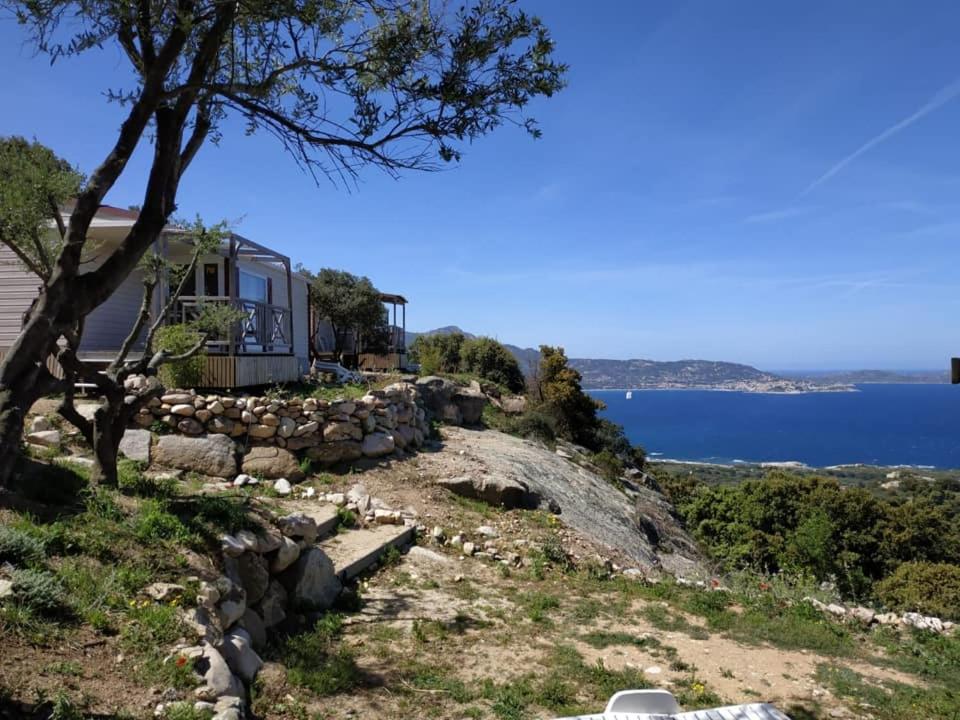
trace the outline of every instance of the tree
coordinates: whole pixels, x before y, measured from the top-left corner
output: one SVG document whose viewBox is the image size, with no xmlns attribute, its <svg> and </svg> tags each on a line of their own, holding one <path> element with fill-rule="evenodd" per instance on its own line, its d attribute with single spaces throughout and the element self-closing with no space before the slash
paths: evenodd
<svg viewBox="0 0 960 720">
<path fill-rule="evenodd" d="M 489 337 L 480 337 L 466 340 L 460 349 L 461 369 L 466 372 L 475 374 L 482 378 L 506 387 L 510 391 L 516 393 L 524 392 L 525 378 L 515 357 L 504 345 Z"/>
<path fill-rule="evenodd" d="M 541 345 L 540 350 L 541 357 L 534 385 L 536 401 L 557 420 L 557 431 L 559 435 L 594 450 L 599 449 L 597 442 L 597 432 L 599 428 L 599 419 L 597 415 L 598 403 L 582 390 L 581 383 L 582 378 L 579 372 L 570 367 L 563 348 Z"/>
<path fill-rule="evenodd" d="M 411 361 L 420 365 L 421 374 L 429 375 L 439 373 L 455 373 L 459 371 L 461 366 L 461 350 L 466 340 L 464 334 L 459 332 L 437 333 L 429 335 L 419 335 L 411 345 L 409 356 Z"/>
<path fill-rule="evenodd" d="M 13 12 L 38 51 L 59 62 L 111 44 L 121 50 L 131 69 L 131 87 L 108 92 L 108 99 L 121 103 L 127 113 L 105 158 L 76 192 L 76 203 L 44 287 L 0 368 L 0 484 L 11 475 L 27 409 L 58 384 L 44 363 L 65 333 L 73 333 L 91 311 L 104 302 L 134 269 L 176 211 L 178 184 L 206 141 L 216 141 L 230 114 L 243 118 L 248 132 L 269 132 L 315 180 L 325 176 L 347 182 L 368 164 L 394 174 L 406 169 L 435 170 L 439 162 L 460 160 L 462 146 L 509 122 L 537 137 L 540 130 L 522 111 L 537 96 L 549 96 L 562 87 L 565 67 L 552 59 L 553 43 L 541 21 L 518 10 L 513 0 L 477 0 L 453 12 L 424 0 L 247 0 L 226 3 L 219 0 L 0 0 L 0 7 Z M 154 148 L 138 219 L 122 242 L 92 272 L 79 272 L 89 226 L 106 195 L 121 177 L 136 147 L 145 140 Z"/>
<path fill-rule="evenodd" d="M 311 280 L 310 289 L 310 302 L 317 316 L 330 322 L 334 335 L 334 356 L 339 363 L 348 336 L 353 332 L 357 338 L 378 338 L 387 332 L 387 319 L 386 310 L 380 298 L 380 293 L 367 277 L 359 277 L 345 271 L 325 268 L 315 275 L 307 273 Z"/>
</svg>

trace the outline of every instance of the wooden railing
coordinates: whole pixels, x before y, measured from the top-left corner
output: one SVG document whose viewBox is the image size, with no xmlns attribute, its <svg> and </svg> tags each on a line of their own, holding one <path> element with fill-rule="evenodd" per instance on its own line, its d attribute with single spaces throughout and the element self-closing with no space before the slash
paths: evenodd
<svg viewBox="0 0 960 720">
<path fill-rule="evenodd" d="M 225 353 L 231 351 L 231 337 L 234 352 L 239 354 L 254 353 L 292 353 L 291 332 L 292 315 L 289 308 L 273 305 L 250 299 L 240 298 L 234 300 L 224 297 L 194 296 L 180 296 L 167 323 L 185 323 L 196 319 L 206 304 L 230 304 L 242 313 L 242 318 L 231 328 L 207 341 L 207 351 L 214 353 Z"/>
</svg>

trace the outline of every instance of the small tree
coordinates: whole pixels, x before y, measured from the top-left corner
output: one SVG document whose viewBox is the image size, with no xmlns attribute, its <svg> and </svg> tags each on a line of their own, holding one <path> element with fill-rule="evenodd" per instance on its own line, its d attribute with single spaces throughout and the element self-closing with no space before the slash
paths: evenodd
<svg viewBox="0 0 960 720">
<path fill-rule="evenodd" d="M 540 349 L 541 357 L 535 382 L 536 395 L 535 400 L 557 420 L 557 434 L 592 449 L 597 449 L 597 431 L 599 427 L 599 420 L 597 416 L 598 403 L 582 390 L 580 373 L 569 366 L 567 358 L 562 348 L 543 345 Z"/>
<path fill-rule="evenodd" d="M 356 339 L 367 338 L 373 346 L 381 345 L 383 336 L 388 332 L 386 310 L 381 300 L 381 294 L 367 277 L 358 277 L 346 271 L 324 268 L 315 275 L 306 272 L 311 279 L 310 292 L 310 302 L 318 318 L 326 319 L 330 323 L 334 336 L 334 356 L 339 363 L 348 338 L 352 333 Z M 301 266 L 300 272 L 305 272 Z"/>
<path fill-rule="evenodd" d="M 460 357 L 462 370 L 503 386 L 515 393 L 523 392 L 525 385 L 525 378 L 515 357 L 503 344 L 489 337 L 480 337 L 464 341 L 460 351 Z"/>
</svg>

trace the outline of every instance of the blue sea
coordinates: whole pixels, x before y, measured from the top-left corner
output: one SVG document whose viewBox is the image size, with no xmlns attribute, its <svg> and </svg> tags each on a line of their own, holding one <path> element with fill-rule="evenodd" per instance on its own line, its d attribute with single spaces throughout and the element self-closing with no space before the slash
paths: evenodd
<svg viewBox="0 0 960 720">
<path fill-rule="evenodd" d="M 631 441 L 644 447 L 652 459 L 672 459 L 716 463 L 797 461 L 816 467 L 844 464 L 909 465 L 937 468 L 960 468 L 960 386 L 942 385 L 872 384 L 857 386 L 858 392 L 818 393 L 788 395 L 692 390 L 634 390 L 632 400 L 626 400 L 624 391 L 590 391 L 592 395 L 608 405 L 602 416 L 622 425 Z"/>
</svg>

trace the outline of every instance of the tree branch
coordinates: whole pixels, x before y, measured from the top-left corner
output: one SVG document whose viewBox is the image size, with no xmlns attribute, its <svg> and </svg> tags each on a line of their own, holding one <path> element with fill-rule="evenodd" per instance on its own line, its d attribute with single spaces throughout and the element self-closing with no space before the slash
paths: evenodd
<svg viewBox="0 0 960 720">
<path fill-rule="evenodd" d="M 156 285 L 156 279 L 146 275 L 143 283 L 144 287 L 142 301 L 138 316 L 130 332 L 124 340 L 118 353 L 108 369 L 108 373 L 114 373 L 122 367 L 134 344 L 141 333 L 150 316 L 154 290 Z"/>
</svg>

